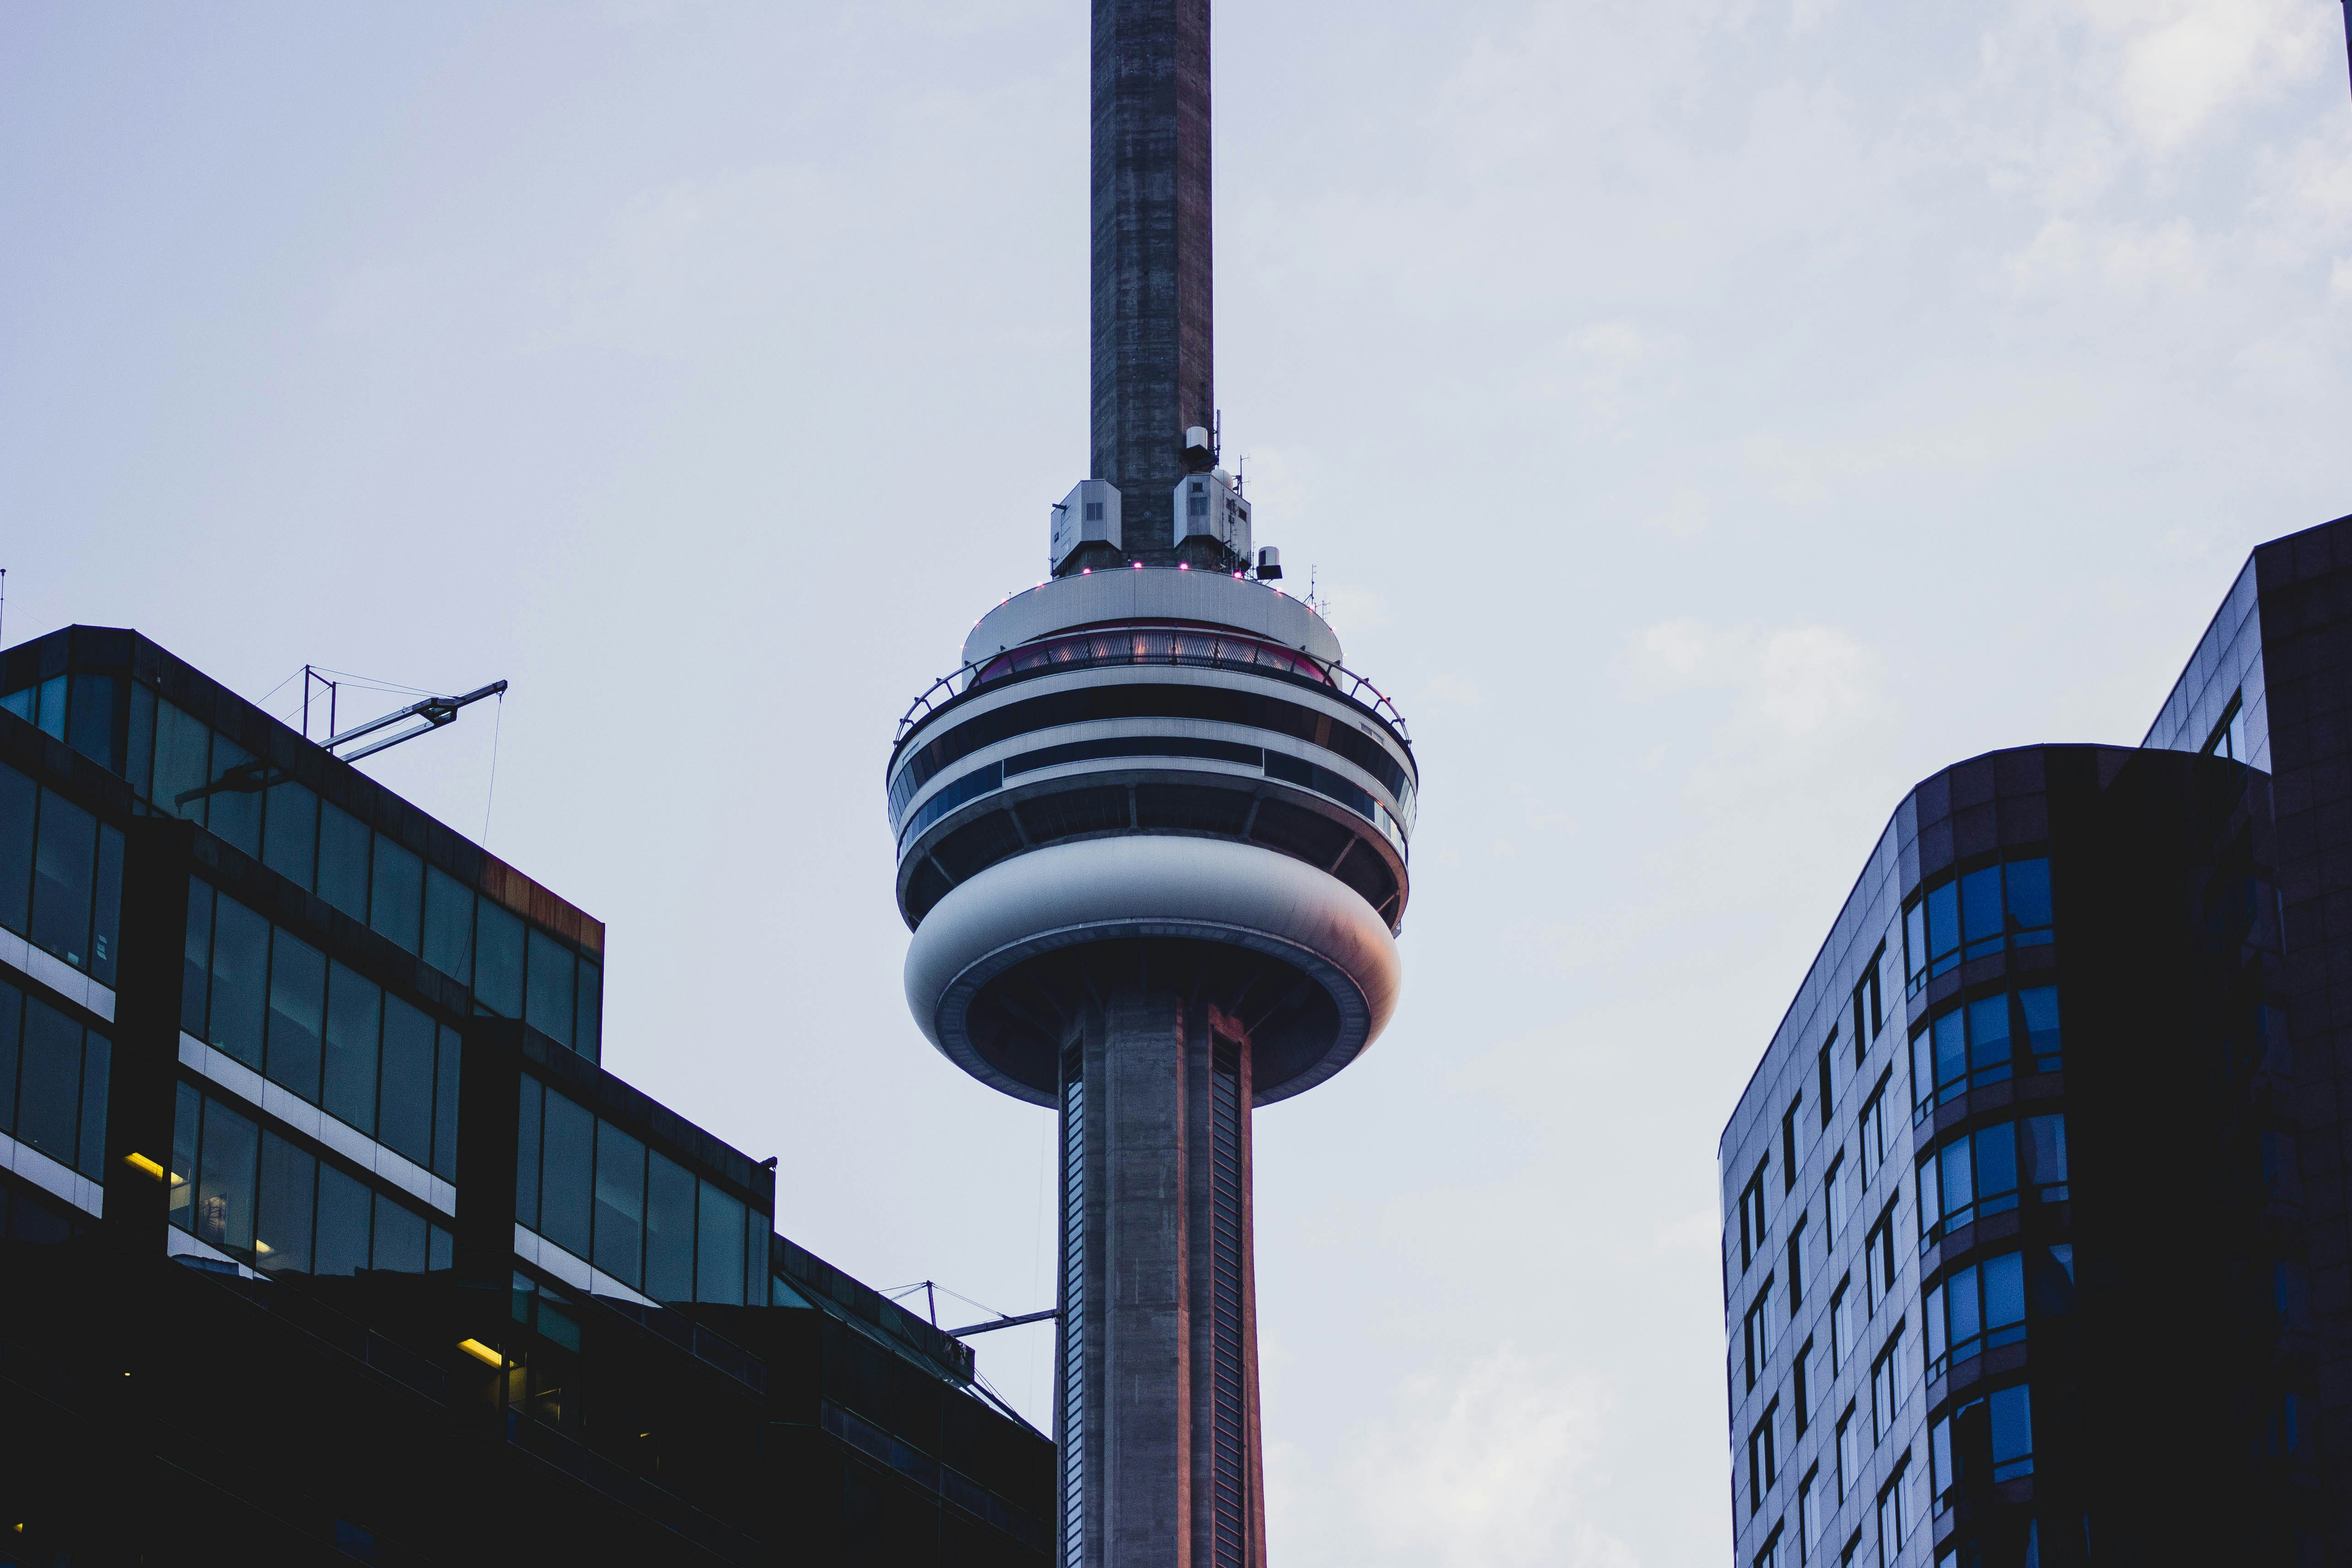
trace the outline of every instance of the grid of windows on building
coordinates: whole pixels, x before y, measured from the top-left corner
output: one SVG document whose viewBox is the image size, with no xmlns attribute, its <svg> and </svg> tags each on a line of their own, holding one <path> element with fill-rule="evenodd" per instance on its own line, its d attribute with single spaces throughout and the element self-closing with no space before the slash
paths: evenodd
<svg viewBox="0 0 2352 1568">
<path fill-rule="evenodd" d="M 362 1269 L 413 1272 L 448 1269 L 454 1253 L 451 1233 L 411 1204 L 373 1186 L 334 1160 L 260 1124 L 255 1117 L 184 1081 L 178 1084 L 169 1179 L 170 1222 L 231 1257 L 263 1270 L 345 1276 Z"/>
<path fill-rule="evenodd" d="M 2057 1071 L 2063 1066 L 2057 987 L 2044 986 L 2004 991 L 1969 1000 L 1939 1012 L 1911 1040 L 1916 1124 L 1925 1121 L 1937 1104 L 1947 1103 L 1971 1090 L 2026 1073 Z"/>
<path fill-rule="evenodd" d="M 516 1217 L 520 1224 L 658 1302 L 693 1301 L 734 1305 L 768 1301 L 769 1218 L 529 1074 L 523 1077 L 519 1114 Z"/>
<path fill-rule="evenodd" d="M 1965 961 L 2000 953 L 2004 948 L 2048 944 L 2052 938 L 2053 911 L 2049 862 L 2045 857 L 2015 860 L 1974 870 L 1928 885 L 1906 908 L 1904 916 L 1906 991 L 1916 995 L 1928 979 L 1940 976 Z"/>
<path fill-rule="evenodd" d="M 593 1061 L 601 1057 L 601 966 L 598 959 L 428 863 L 416 849 L 374 829 L 141 684 L 129 682 L 123 755 L 118 756 L 113 737 L 118 681 L 111 675 L 75 674 L 10 694 L 0 704 L 128 779 L 135 794 L 159 812 L 190 820 L 471 989 L 478 1011 L 521 1019 Z M 0 890 L 0 920 L 5 917 L 5 890 Z M 7 802 L 0 798 L 0 824 L 6 821 Z"/>
<path fill-rule="evenodd" d="M 2001 1121 L 1949 1135 L 1920 1159 L 1918 1183 L 1922 1251 L 1984 1217 L 2018 1208 L 2021 1203 L 2056 1203 L 2069 1197 L 2065 1121 L 2062 1113 Z"/>
<path fill-rule="evenodd" d="M 103 1146 L 111 1047 L 110 1038 L 11 983 L 0 979 L 0 1133 L 92 1180 L 103 1180 Z"/>
<path fill-rule="evenodd" d="M 1997 1254 L 1952 1270 L 1926 1292 L 1924 1312 L 1930 1380 L 1943 1377 L 1948 1369 L 1994 1348 L 2024 1341 L 2029 1320 L 2072 1314 L 2075 1304 L 2073 1245 L 2056 1243 Z"/>
<path fill-rule="evenodd" d="M 110 988 L 115 986 L 123 847 L 121 831 L 13 768 L 0 764 L 0 925 Z"/>
<path fill-rule="evenodd" d="M 198 879 L 191 879 L 181 1014 L 181 1030 L 446 1180 L 455 1180 L 460 1051 L 458 1030 L 321 952 L 318 947 Z"/>
</svg>

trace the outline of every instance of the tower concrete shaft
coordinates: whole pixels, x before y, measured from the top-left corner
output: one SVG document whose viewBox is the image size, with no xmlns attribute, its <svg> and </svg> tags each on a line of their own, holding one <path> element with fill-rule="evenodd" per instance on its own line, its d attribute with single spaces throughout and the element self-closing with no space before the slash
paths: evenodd
<svg viewBox="0 0 2352 1568">
<path fill-rule="evenodd" d="M 1064 1451 L 1063 1568 L 1265 1568 L 1264 1511 L 1255 1332 L 1251 1165 L 1252 1049 L 1238 1019 L 1196 996 L 1139 985 L 1117 988 L 1083 1009 L 1064 1054 L 1062 1340 L 1056 1437 Z"/>
<path fill-rule="evenodd" d="M 1094 0 L 1092 44 L 1092 282 L 1091 476 L 1110 481 L 1121 492 L 1126 554 L 1151 561 L 1171 557 L 1174 545 L 1172 489 L 1184 469 L 1184 432 L 1213 423 L 1209 0 Z"/>
</svg>

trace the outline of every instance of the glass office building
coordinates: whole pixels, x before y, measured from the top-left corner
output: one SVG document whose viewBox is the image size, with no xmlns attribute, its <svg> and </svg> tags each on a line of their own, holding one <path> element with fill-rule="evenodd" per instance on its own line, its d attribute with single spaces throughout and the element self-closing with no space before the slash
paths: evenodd
<svg viewBox="0 0 2352 1568">
<path fill-rule="evenodd" d="M 2352 1555 L 2352 1305 L 2336 1075 L 2352 1058 L 2352 947 L 2336 929 L 2352 883 L 2352 518 L 2262 546 L 2241 574 L 2141 748 L 2043 746 L 1977 757 L 1924 780 L 1896 809 L 1725 1131 L 1719 1150 L 1731 1497 L 1738 1568 L 1809 1563 L 2060 1568 L 2084 1563 L 2331 1564 Z"/>
<path fill-rule="evenodd" d="M 1052 1552 L 1053 1445 L 978 1390 L 970 1349 L 773 1233 L 775 1162 L 756 1162 L 602 1069 L 604 925 L 133 632 L 77 626 L 0 654 L 0 1263 L 1 1561 L 491 1561 L 1045 1563 Z"/>
</svg>

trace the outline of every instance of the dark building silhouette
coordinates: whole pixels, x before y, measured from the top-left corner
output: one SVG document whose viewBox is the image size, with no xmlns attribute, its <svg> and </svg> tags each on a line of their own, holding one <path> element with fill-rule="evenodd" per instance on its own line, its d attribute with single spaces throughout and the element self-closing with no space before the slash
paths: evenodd
<svg viewBox="0 0 2352 1568">
<path fill-rule="evenodd" d="M 1897 808 L 1722 1137 L 1725 1301 L 1737 1564 L 1799 1564 L 2337 1563 L 2352 1557 L 2352 1292 L 2337 1074 L 2352 1051 L 2352 518 L 2261 546 L 2236 581 L 2140 749 L 2045 745 L 1974 758 L 1924 780 Z"/>
<path fill-rule="evenodd" d="M 603 925 L 133 632 L 76 626 L 0 655 L 0 1563 L 1045 1563 L 1052 1556 L 1056 1454 L 1050 1441 L 982 1395 L 969 1348 L 773 1233 L 775 1173 L 602 1069 Z"/>
</svg>

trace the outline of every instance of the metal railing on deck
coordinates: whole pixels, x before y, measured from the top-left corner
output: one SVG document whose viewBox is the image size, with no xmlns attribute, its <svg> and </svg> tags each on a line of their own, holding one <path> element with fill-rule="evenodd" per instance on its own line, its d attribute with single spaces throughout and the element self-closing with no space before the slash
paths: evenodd
<svg viewBox="0 0 2352 1568">
<path fill-rule="evenodd" d="M 975 691 L 1003 682 L 1062 672 L 1117 666 L 1159 665 L 1241 671 L 1323 688 L 1363 708 L 1411 747 L 1409 727 L 1395 704 L 1366 678 L 1339 664 L 1247 634 L 1186 626 L 1139 625 L 1098 629 L 1043 638 L 963 665 L 933 682 L 904 712 L 894 735 L 893 749 L 929 716 Z"/>
</svg>

